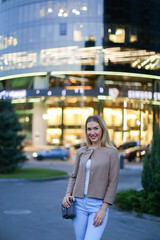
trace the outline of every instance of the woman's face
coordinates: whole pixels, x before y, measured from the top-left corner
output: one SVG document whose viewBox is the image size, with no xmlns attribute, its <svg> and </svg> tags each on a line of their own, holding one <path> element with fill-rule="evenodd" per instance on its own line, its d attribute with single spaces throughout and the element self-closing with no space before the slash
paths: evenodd
<svg viewBox="0 0 160 240">
<path fill-rule="evenodd" d="M 91 142 L 95 144 L 99 144 L 102 136 L 102 129 L 99 124 L 99 123 L 92 121 L 90 122 L 88 122 L 87 125 L 87 135 Z"/>
</svg>

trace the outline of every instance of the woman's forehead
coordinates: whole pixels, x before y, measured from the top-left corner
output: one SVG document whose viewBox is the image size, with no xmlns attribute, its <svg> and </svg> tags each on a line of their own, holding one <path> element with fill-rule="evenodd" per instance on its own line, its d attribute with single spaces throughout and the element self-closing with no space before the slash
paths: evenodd
<svg viewBox="0 0 160 240">
<path fill-rule="evenodd" d="M 87 127 L 91 127 L 100 126 L 99 123 L 94 121 L 91 121 L 87 123 Z"/>
</svg>

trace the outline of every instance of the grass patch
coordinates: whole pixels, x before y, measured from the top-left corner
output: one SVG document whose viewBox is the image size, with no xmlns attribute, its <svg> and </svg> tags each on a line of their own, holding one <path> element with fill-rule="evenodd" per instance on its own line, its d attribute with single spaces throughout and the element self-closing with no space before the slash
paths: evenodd
<svg viewBox="0 0 160 240">
<path fill-rule="evenodd" d="M 6 174 L 0 174 L 0 179 L 7 179 L 22 178 L 26 179 L 39 178 L 44 178 L 55 177 L 64 176 L 68 174 L 69 173 L 59 170 L 48 169 L 34 168 L 21 168 L 16 170 L 12 173 Z"/>
</svg>

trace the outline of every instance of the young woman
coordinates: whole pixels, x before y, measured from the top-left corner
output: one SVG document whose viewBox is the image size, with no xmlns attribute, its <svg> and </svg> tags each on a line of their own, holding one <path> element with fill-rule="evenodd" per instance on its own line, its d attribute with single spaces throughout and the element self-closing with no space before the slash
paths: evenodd
<svg viewBox="0 0 160 240">
<path fill-rule="evenodd" d="M 69 180 L 66 194 L 63 200 L 63 207 L 69 207 L 70 203 L 69 199 L 72 198 L 76 203 L 76 216 L 73 220 L 73 224 L 76 238 L 76 240 L 100 240 L 104 230 L 107 223 L 108 216 L 109 210 L 109 205 L 112 205 L 114 198 L 118 182 L 119 168 L 119 160 L 117 151 L 112 145 L 109 138 L 109 134 L 108 129 L 105 122 L 101 116 L 97 115 L 93 115 L 88 117 L 85 124 L 85 132 L 87 144 L 88 147 L 83 147 L 77 150 L 76 159 L 73 172 Z"/>
</svg>

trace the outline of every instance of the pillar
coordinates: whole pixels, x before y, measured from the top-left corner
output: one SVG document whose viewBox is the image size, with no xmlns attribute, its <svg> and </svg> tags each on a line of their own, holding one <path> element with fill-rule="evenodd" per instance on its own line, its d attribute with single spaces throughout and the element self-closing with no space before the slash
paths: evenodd
<svg viewBox="0 0 160 240">
<path fill-rule="evenodd" d="M 33 146 L 41 146 L 46 145 L 46 135 L 47 123 L 45 119 L 43 119 L 43 115 L 47 113 L 47 108 L 48 108 L 45 102 L 46 101 L 42 101 L 34 103 L 33 107 L 33 111 L 32 128 L 32 142 Z M 48 89 L 49 77 L 48 73 L 46 77 L 40 77 L 38 76 L 34 78 L 34 89 Z"/>
<path fill-rule="evenodd" d="M 32 144 L 35 146 L 41 146 L 46 145 L 46 135 L 47 123 L 45 119 L 43 119 L 43 115 L 46 114 L 47 108 L 46 104 L 41 102 L 37 102 L 39 103 L 34 103 L 34 110 L 32 124 Z"/>
</svg>

